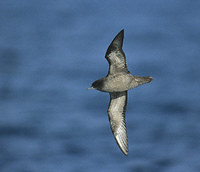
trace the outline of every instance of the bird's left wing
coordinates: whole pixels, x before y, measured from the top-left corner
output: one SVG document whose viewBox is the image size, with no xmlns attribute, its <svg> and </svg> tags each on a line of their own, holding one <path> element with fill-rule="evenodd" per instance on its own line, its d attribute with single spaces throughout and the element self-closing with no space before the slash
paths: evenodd
<svg viewBox="0 0 200 172">
<path fill-rule="evenodd" d="M 128 155 L 128 147 L 127 134 L 125 118 L 125 114 L 127 101 L 127 91 L 123 91 L 125 92 L 116 92 L 110 93 L 110 102 L 108 110 L 108 114 L 110 123 L 111 129 L 116 141 L 120 148 L 122 152 L 126 155 Z"/>
<path fill-rule="evenodd" d="M 107 74 L 114 74 L 122 72 L 125 73 L 129 73 L 126 62 L 126 58 L 122 48 L 123 44 L 124 34 L 124 30 L 121 30 L 113 40 L 109 46 L 106 53 L 105 57 L 109 63 L 109 73 Z"/>
</svg>

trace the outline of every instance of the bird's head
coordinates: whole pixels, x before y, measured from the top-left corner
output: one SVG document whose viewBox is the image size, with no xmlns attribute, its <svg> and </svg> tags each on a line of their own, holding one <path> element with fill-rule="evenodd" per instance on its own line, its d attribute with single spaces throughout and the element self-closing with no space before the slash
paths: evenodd
<svg viewBox="0 0 200 172">
<path fill-rule="evenodd" d="M 103 85 L 103 80 L 99 79 L 101 80 L 96 80 L 96 81 L 92 83 L 91 87 L 87 88 L 90 89 L 102 89 Z"/>
</svg>

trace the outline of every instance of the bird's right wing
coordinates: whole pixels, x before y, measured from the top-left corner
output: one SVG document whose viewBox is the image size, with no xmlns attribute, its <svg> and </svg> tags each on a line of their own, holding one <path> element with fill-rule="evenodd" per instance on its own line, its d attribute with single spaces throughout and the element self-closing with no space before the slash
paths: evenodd
<svg viewBox="0 0 200 172">
<path fill-rule="evenodd" d="M 111 129 L 116 141 L 120 148 L 122 152 L 126 155 L 128 155 L 128 147 L 127 134 L 125 118 L 125 114 L 127 101 L 127 91 L 123 91 L 125 92 L 116 92 L 110 93 L 110 102 L 108 110 L 108 114 L 110 123 Z"/>
<path fill-rule="evenodd" d="M 109 64 L 109 73 L 107 74 L 115 74 L 121 72 L 129 73 L 126 62 L 126 58 L 124 53 L 122 49 L 124 36 L 124 30 L 121 30 L 113 40 L 109 46 L 107 50 L 105 58 L 106 58 Z"/>
</svg>

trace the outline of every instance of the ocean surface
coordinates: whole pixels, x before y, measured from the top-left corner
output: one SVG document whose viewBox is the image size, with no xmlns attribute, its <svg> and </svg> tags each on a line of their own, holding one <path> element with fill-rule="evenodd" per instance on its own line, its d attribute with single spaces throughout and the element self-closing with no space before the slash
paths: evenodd
<svg viewBox="0 0 200 172">
<path fill-rule="evenodd" d="M 0 0 L 0 172 L 95 172 L 106 171 L 117 172 L 123 171 L 132 172 L 200 172 L 200 9 L 200 1 L 194 0 L 173 0 L 163 1 L 157 0 L 111 1 L 51 0 Z M 125 29 L 124 49 L 127 59 L 128 67 L 132 74 L 143 76 L 152 76 L 154 79 L 152 83 L 140 86 L 128 92 L 128 101 L 126 117 L 128 134 L 129 152 L 128 157 L 124 156 L 119 149 L 111 132 L 108 120 L 107 111 L 109 100 L 109 94 L 87 89 L 92 82 L 106 75 L 109 67 L 105 57 L 106 49 L 114 37 L 121 29 Z"/>
</svg>

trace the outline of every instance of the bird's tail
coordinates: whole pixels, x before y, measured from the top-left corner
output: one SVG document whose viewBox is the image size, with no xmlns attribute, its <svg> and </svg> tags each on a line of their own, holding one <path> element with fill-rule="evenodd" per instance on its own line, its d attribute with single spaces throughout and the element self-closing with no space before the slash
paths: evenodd
<svg viewBox="0 0 200 172">
<path fill-rule="evenodd" d="M 152 77 L 146 76 L 148 77 L 134 76 L 135 78 L 136 83 L 137 81 L 138 86 L 146 83 L 150 83 L 153 79 Z"/>
</svg>

